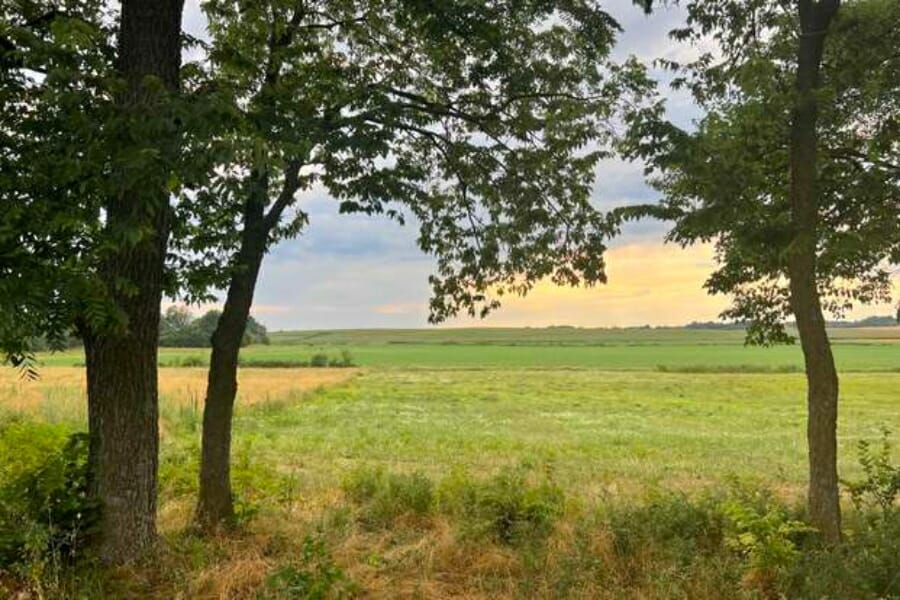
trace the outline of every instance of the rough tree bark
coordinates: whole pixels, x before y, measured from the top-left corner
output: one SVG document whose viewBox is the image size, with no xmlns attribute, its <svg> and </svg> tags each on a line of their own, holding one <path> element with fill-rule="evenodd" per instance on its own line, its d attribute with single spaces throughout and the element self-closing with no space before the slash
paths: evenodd
<svg viewBox="0 0 900 600">
<path fill-rule="evenodd" d="M 827 543 L 837 543 L 841 537 L 841 522 L 837 460 L 838 377 L 827 333 L 817 285 L 817 260 L 818 192 L 817 188 L 818 104 L 817 96 L 824 43 L 828 28 L 840 5 L 840 0 L 799 0 L 801 35 L 799 39 L 795 103 L 792 116 L 791 163 L 791 186 L 790 190 L 794 236 L 789 258 L 789 273 L 792 311 L 795 317 L 804 357 L 807 381 L 809 468 L 808 504 L 811 519 Z"/>
<path fill-rule="evenodd" d="M 157 491 L 158 430 L 157 350 L 165 252 L 169 231 L 169 215 L 166 167 L 160 167 L 160 173 L 147 174 L 138 182 L 107 200 L 105 225 L 110 235 L 139 228 L 149 232 L 136 243 L 123 243 L 102 257 L 99 272 L 128 323 L 123 332 L 85 332 L 88 403 L 90 437 L 91 491 L 102 509 L 96 546 L 101 557 L 105 562 L 124 563 L 140 557 L 154 541 Z M 125 0 L 122 5 L 117 69 L 128 85 L 117 101 L 125 118 L 144 123 L 156 118 L 155 93 L 145 86 L 147 76 L 157 77 L 170 92 L 179 89 L 181 15 L 183 0 Z M 174 136 L 161 134 L 151 139 L 132 138 L 127 143 L 164 153 L 171 152 Z"/>
</svg>

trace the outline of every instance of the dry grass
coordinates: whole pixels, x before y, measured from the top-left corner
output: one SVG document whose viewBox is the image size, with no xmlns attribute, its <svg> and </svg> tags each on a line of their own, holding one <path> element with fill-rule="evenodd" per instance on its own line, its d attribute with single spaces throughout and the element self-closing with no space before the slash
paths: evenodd
<svg viewBox="0 0 900 600">
<path fill-rule="evenodd" d="M 85 370 L 78 367 L 49 367 L 41 370 L 39 381 L 30 381 L 22 378 L 17 370 L 10 368 L 0 369 L 0 409 L 29 413 L 46 411 L 50 409 L 64 413 L 83 411 L 86 399 Z M 358 374 L 361 369 L 310 368 L 296 369 L 247 368 L 239 371 L 238 405 L 246 406 L 289 399 L 321 387 L 342 383 Z M 207 367 L 194 368 L 160 368 L 160 389 L 161 403 L 165 406 L 176 407 L 198 405 L 202 403 L 206 387 Z"/>
</svg>

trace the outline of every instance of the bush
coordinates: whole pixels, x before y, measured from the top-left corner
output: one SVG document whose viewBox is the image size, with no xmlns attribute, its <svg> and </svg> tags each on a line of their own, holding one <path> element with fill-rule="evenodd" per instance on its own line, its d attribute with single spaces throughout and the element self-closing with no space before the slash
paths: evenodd
<svg viewBox="0 0 900 600">
<path fill-rule="evenodd" d="M 343 598 L 353 595 L 355 586 L 348 579 L 344 573 L 334 562 L 324 542 L 320 539 L 308 536 L 304 540 L 300 558 L 296 564 L 284 565 L 271 574 L 266 581 L 265 587 L 257 596 L 262 600 L 296 599 L 317 600 L 327 598 Z"/>
<path fill-rule="evenodd" d="M 465 533 L 476 536 L 486 536 L 500 543 L 512 545 L 543 540 L 551 532 L 554 525 L 563 512 L 565 501 L 564 493 L 547 475 L 534 481 L 530 476 L 532 469 L 526 465 L 511 469 L 506 469 L 491 479 L 481 482 L 471 480 L 463 473 L 459 472 L 443 481 L 439 490 L 439 505 L 441 510 L 463 518 L 466 524 Z"/>
<path fill-rule="evenodd" d="M 70 434 L 63 428 L 51 425 L 13 422 L 0 427 L 0 547 L 0 567 L 34 580 L 42 579 L 50 567 L 58 568 L 63 563 L 71 563 L 81 555 L 97 521 L 97 510 L 88 499 L 88 436 L 84 434 Z"/>
<path fill-rule="evenodd" d="M 239 366 L 245 368 L 270 368 L 274 369 L 287 368 L 305 368 L 310 366 L 309 361 L 272 359 L 254 359 L 246 360 L 242 358 L 239 361 Z"/>
<path fill-rule="evenodd" d="M 327 354 L 321 353 L 317 353 L 312 356 L 309 362 L 311 367 L 327 367 L 329 364 L 329 358 Z"/>
<path fill-rule="evenodd" d="M 362 468 L 354 471 L 346 478 L 343 484 L 344 491 L 351 500 L 362 507 L 360 519 L 365 525 L 375 528 L 388 526 L 395 518 L 405 514 L 425 515 L 431 511 L 434 501 L 433 483 L 421 473 L 404 474 L 387 473 L 381 468 Z"/>
<path fill-rule="evenodd" d="M 886 518 L 869 512 L 856 515 L 858 522 L 848 529 L 843 543 L 833 547 L 806 547 L 797 561 L 784 587 L 784 596 L 792 598 L 852 598 L 857 600 L 900 599 L 900 516 L 896 513 Z"/>
<path fill-rule="evenodd" d="M 341 357 L 338 362 L 338 366 L 345 367 L 351 367 L 355 366 L 354 360 L 351 352 L 345 349 L 341 351 Z"/>
<path fill-rule="evenodd" d="M 896 510 L 897 499 L 900 495 L 900 465 L 892 465 L 891 458 L 890 430 L 885 427 L 882 431 L 882 441 L 879 449 L 875 450 L 870 442 L 863 440 L 858 443 L 858 460 L 865 475 L 864 479 L 854 482 L 844 482 L 850 493 L 852 501 L 858 510 L 864 510 L 871 507 L 878 507 L 886 517 Z"/>
<path fill-rule="evenodd" d="M 621 556 L 629 556 L 648 549 L 653 549 L 682 565 L 689 564 L 698 558 L 709 556 L 721 550 L 724 538 L 725 518 L 719 509 L 718 502 L 715 498 L 709 497 L 694 501 L 682 494 L 653 492 L 645 503 L 639 506 L 618 507 L 610 509 L 607 516 L 616 552 Z"/>
<path fill-rule="evenodd" d="M 795 566 L 801 555 L 800 545 L 816 530 L 792 515 L 788 509 L 773 499 L 769 491 L 741 488 L 722 504 L 722 510 L 728 520 L 726 535 L 726 545 L 746 562 L 747 568 L 744 580 L 746 587 L 759 590 L 765 595 L 771 595 Z"/>
<path fill-rule="evenodd" d="M 203 358 L 195 356 L 188 356 L 181 359 L 178 366 L 185 367 L 202 367 L 206 366 L 206 362 Z"/>
<path fill-rule="evenodd" d="M 900 512 L 897 508 L 897 500 L 900 495 L 900 467 L 891 463 L 890 431 L 884 428 L 880 446 L 876 449 L 872 443 L 861 440 L 858 445 L 858 460 L 865 476 L 856 482 L 845 482 L 857 512 L 845 519 L 846 529 L 844 542 L 837 547 L 810 547 L 800 558 L 792 576 L 788 593 L 797 597 L 842 597 L 864 599 L 900 598 Z"/>
</svg>

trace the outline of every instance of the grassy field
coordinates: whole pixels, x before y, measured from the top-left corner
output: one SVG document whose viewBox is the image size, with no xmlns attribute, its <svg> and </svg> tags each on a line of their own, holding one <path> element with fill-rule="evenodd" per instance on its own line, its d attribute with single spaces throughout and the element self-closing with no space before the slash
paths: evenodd
<svg viewBox="0 0 900 600">
<path fill-rule="evenodd" d="M 743 344 L 744 334 L 741 330 L 670 327 L 591 328 L 559 326 L 542 328 L 490 328 L 367 329 L 280 331 L 269 334 L 274 345 L 404 344 L 542 345 L 594 345 L 717 344 Z M 882 327 L 832 328 L 828 334 L 837 342 L 847 341 L 900 342 L 900 326 L 894 327 Z"/>
<path fill-rule="evenodd" d="M 765 348 L 744 346 L 742 331 L 673 329 L 585 329 L 559 327 L 542 329 L 343 330 L 339 331 L 284 332 L 272 334 L 272 345 L 245 348 L 241 358 L 251 366 L 255 363 L 293 363 L 309 360 L 312 355 L 322 353 L 334 358 L 348 350 L 358 366 L 380 368 L 585 368 L 609 370 L 648 370 L 702 372 L 754 371 L 797 372 L 802 370 L 802 354 L 798 345 Z M 837 329 L 833 331 L 836 360 L 841 371 L 900 371 L 900 327 L 870 329 Z M 201 349 L 165 349 L 160 352 L 160 364 L 177 364 L 185 361 L 204 362 L 208 360 L 208 351 Z M 48 366 L 70 366 L 84 364 L 80 350 L 40 356 L 40 360 Z"/>
<path fill-rule="evenodd" d="M 307 597 L 303 595 L 265 595 L 286 567 L 299 577 L 330 580 L 332 570 L 353 583 L 348 595 L 423 598 L 464 597 L 700 598 L 765 597 L 729 569 L 745 569 L 746 556 L 723 548 L 715 558 L 698 559 L 698 550 L 672 550 L 666 536 L 637 555 L 621 556 L 616 517 L 646 502 L 664 502 L 661 519 L 687 519 L 696 509 L 679 498 L 702 498 L 740 480 L 756 489 L 769 488 L 788 505 L 802 500 L 805 477 L 805 385 L 802 373 L 786 372 L 800 366 L 799 348 L 745 348 L 734 331 L 603 331 L 555 329 L 509 330 L 330 332 L 275 334 L 272 345 L 246 348 L 244 360 L 305 360 L 315 352 L 349 349 L 362 368 L 241 368 L 234 440 L 234 478 L 243 526 L 240 534 L 211 541 L 199 539 L 189 527 L 194 502 L 205 368 L 161 368 L 160 525 L 167 545 L 156 563 L 84 585 L 88 597 L 214 598 Z M 840 446 L 841 475 L 852 480 L 862 475 L 856 459 L 856 442 L 877 439 L 884 426 L 900 432 L 897 328 L 837 342 L 836 355 L 843 371 Z M 78 352 L 48 356 L 39 382 L 23 381 L 12 368 L 0 372 L 0 423 L 22 418 L 74 430 L 85 427 L 84 375 Z M 539 519 L 520 506 L 529 531 L 540 531 L 544 517 L 556 524 L 538 542 L 512 542 L 502 536 L 472 537 L 472 511 L 417 507 L 416 494 L 428 489 L 429 507 L 453 505 L 488 490 L 478 507 L 537 502 Z M 161 351 L 163 364 L 206 355 L 202 351 L 177 349 Z M 507 483 L 517 469 L 528 474 Z M 694 530 L 678 520 L 677 529 Z"/>
<path fill-rule="evenodd" d="M 439 475 L 457 466 L 485 473 L 524 461 L 553 463 L 567 488 L 595 495 L 658 486 L 701 488 L 722 481 L 727 475 L 754 476 L 792 493 L 799 490 L 805 478 L 805 384 L 800 374 L 695 373 L 655 373 L 528 369 L 470 370 L 250 369 L 241 369 L 236 427 L 237 443 L 251 445 L 260 470 L 289 470 L 300 478 L 303 492 L 320 492 L 338 484 L 347 467 L 370 463 Z M 24 381 L 10 369 L 0 376 L 0 406 L 6 414 L 28 415 L 46 422 L 85 426 L 85 388 L 83 368 L 46 368 L 39 382 Z M 843 376 L 843 407 L 840 426 L 844 471 L 855 474 L 855 441 L 877 438 L 882 425 L 900 431 L 900 414 L 896 405 L 900 373 L 854 373 Z M 161 373 L 161 415 L 164 442 L 178 446 L 197 443 L 206 373 L 204 368 L 162 368 Z"/>
</svg>

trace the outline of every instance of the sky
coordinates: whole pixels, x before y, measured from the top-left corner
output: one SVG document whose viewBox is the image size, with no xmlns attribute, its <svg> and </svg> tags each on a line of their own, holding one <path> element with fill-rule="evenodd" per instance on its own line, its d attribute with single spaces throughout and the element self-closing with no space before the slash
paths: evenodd
<svg viewBox="0 0 900 600">
<path fill-rule="evenodd" d="M 415 225 L 403 227 L 385 218 L 337 214 L 337 204 L 322 188 L 313 188 L 301 194 L 297 206 L 309 214 L 309 225 L 297 239 L 280 242 L 264 260 L 252 314 L 271 330 L 298 329 L 387 327 L 427 327 L 429 288 L 427 281 L 435 262 L 417 248 Z M 457 318 L 446 326 L 533 326 L 570 325 L 587 327 L 680 325 L 693 321 L 715 320 L 728 303 L 727 297 L 707 295 L 702 284 L 715 267 L 713 248 L 701 245 L 685 249 L 663 243 L 666 224 L 649 221 L 632 224 L 611 243 L 606 258 L 609 283 L 599 287 L 571 289 L 542 283 L 525 298 L 507 299 L 502 307 L 485 319 Z M 694 51 L 668 38 L 667 32 L 682 22 L 683 12 L 677 7 L 664 7 L 647 16 L 629 0 L 608 0 L 603 5 L 623 26 L 613 56 L 619 59 L 632 55 L 649 62 L 657 58 L 684 58 Z M 658 194 L 645 184 L 641 165 L 608 159 L 598 166 L 593 201 L 601 209 L 658 199 Z M 666 92 L 669 117 L 684 127 L 700 115 L 698 109 L 684 93 Z M 184 27 L 195 35 L 204 35 L 204 22 L 197 0 L 187 0 Z M 872 306 L 857 311 L 853 317 L 890 313 L 890 306 Z"/>
</svg>

